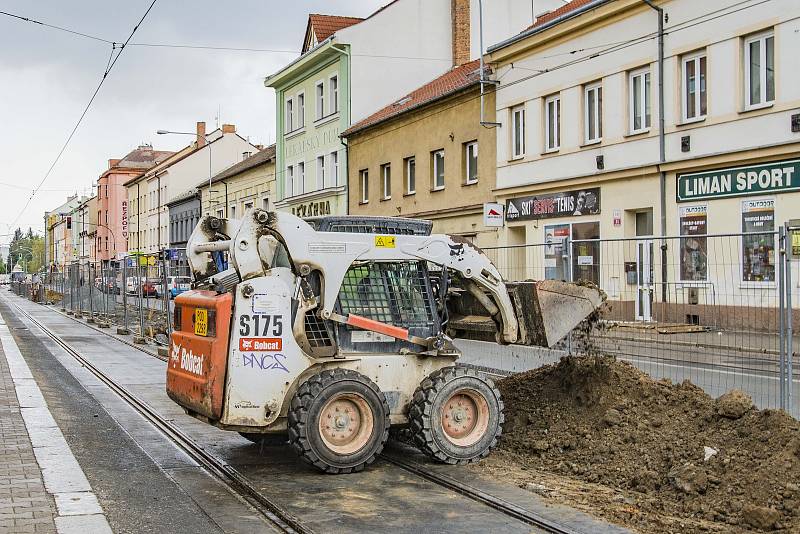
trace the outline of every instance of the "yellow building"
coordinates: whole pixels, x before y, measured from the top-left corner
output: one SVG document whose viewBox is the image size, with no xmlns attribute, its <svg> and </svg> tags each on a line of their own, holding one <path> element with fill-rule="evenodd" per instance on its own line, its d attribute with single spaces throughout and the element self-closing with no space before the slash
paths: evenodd
<svg viewBox="0 0 800 534">
<path fill-rule="evenodd" d="M 273 209 L 275 182 L 275 145 L 271 145 L 251 156 L 219 173 L 212 178 L 210 188 L 207 180 L 197 184 L 196 188 L 200 191 L 202 211 L 205 214 L 210 214 L 233 219 L 240 218 L 245 210 L 252 208 Z"/>
<path fill-rule="evenodd" d="M 496 145 L 494 129 L 480 125 L 479 61 L 475 60 L 457 67 L 350 127 L 343 134 L 348 146 L 348 168 L 349 214 L 354 215 L 380 215 L 432 219 L 435 232 L 462 235 L 482 247 L 496 244 L 497 228 L 484 225 L 484 204 L 493 200 L 492 190 L 495 182 Z M 488 92 L 485 97 L 486 121 L 493 121 L 495 102 L 493 93 Z"/>
</svg>

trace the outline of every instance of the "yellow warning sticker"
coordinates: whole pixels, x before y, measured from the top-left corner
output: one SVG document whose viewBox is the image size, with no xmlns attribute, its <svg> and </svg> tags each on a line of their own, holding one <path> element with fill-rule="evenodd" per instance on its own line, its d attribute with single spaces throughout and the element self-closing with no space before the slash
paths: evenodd
<svg viewBox="0 0 800 534">
<path fill-rule="evenodd" d="M 395 248 L 395 236 L 375 236 L 375 248 Z"/>
</svg>

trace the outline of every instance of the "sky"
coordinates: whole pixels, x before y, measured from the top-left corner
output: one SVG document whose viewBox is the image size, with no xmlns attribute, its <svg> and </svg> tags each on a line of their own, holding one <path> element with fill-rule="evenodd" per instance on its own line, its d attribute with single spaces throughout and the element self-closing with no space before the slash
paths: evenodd
<svg viewBox="0 0 800 534">
<path fill-rule="evenodd" d="M 61 204 L 72 193 L 92 195 L 91 186 L 108 165 L 108 159 L 120 158 L 142 143 L 151 143 L 156 150 L 178 150 L 193 140 L 188 136 L 156 135 L 156 130 L 194 131 L 196 121 L 206 121 L 209 132 L 219 123 L 236 124 L 237 132 L 257 145 L 275 142 L 275 92 L 264 87 L 262 80 L 299 55 L 309 12 L 366 17 L 388 0 L 228 0 L 158 0 L 130 43 L 165 44 L 266 49 L 293 53 L 235 51 L 137 46 L 126 46 L 61 158 L 25 211 L 21 211 L 32 191 L 45 176 L 100 81 L 113 51 L 110 44 L 0 15 L 0 209 L 0 243 L 7 243 L 16 226 L 42 233 L 44 212 Z M 124 42 L 152 0 L 0 0 L 0 10 L 119 43 Z"/>
</svg>

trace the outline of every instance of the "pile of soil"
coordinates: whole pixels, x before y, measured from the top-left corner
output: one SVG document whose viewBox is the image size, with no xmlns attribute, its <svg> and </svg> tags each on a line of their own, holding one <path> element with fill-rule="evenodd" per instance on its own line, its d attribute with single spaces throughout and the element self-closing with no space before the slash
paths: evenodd
<svg viewBox="0 0 800 534">
<path fill-rule="evenodd" d="M 506 405 L 506 422 L 499 452 L 475 468 L 515 480 L 520 486 L 554 499 L 581 507 L 590 512 L 642 532 L 662 532 L 775 530 L 800 533 L 800 423 L 781 411 L 755 409 L 748 395 L 735 390 L 715 400 L 689 381 L 679 384 L 654 380 L 631 365 L 608 356 L 566 357 L 560 363 L 510 377 L 497 383 Z"/>
</svg>

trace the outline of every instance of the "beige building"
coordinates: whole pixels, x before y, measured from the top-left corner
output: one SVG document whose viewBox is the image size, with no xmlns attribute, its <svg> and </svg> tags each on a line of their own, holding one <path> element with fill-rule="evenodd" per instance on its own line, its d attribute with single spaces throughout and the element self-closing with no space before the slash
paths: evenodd
<svg viewBox="0 0 800 534">
<path fill-rule="evenodd" d="M 195 186 L 200 192 L 201 207 L 203 214 L 234 219 L 241 217 L 245 210 L 252 208 L 273 209 L 275 190 L 275 145 L 271 145 L 238 163 L 224 170 L 213 177 L 210 187 L 207 180 L 199 183 Z"/>
<path fill-rule="evenodd" d="M 728 0 L 662 0 L 654 3 L 666 13 L 663 61 L 659 62 L 657 33 L 660 14 L 641 0 L 574 1 L 545 16 L 520 35 L 489 47 L 487 57 L 497 81 L 497 196 L 506 203 L 505 224 L 500 243 L 522 247 L 503 273 L 510 277 L 591 279 L 607 291 L 619 319 L 730 324 L 738 328 L 756 324 L 776 329 L 778 242 L 775 234 L 787 219 L 797 218 L 800 204 L 800 69 L 796 69 L 798 2 L 783 0 L 741 7 Z"/>
<path fill-rule="evenodd" d="M 354 125 L 342 134 L 348 145 L 349 171 L 349 214 L 354 215 L 382 215 L 432 219 L 435 232 L 462 235 L 482 247 L 496 244 L 497 228 L 484 226 L 483 204 L 492 201 L 495 178 L 495 130 L 480 125 L 479 61 L 475 60 L 455 68 Z M 489 91 L 485 97 L 486 121 L 493 121 L 494 95 Z"/>
</svg>

